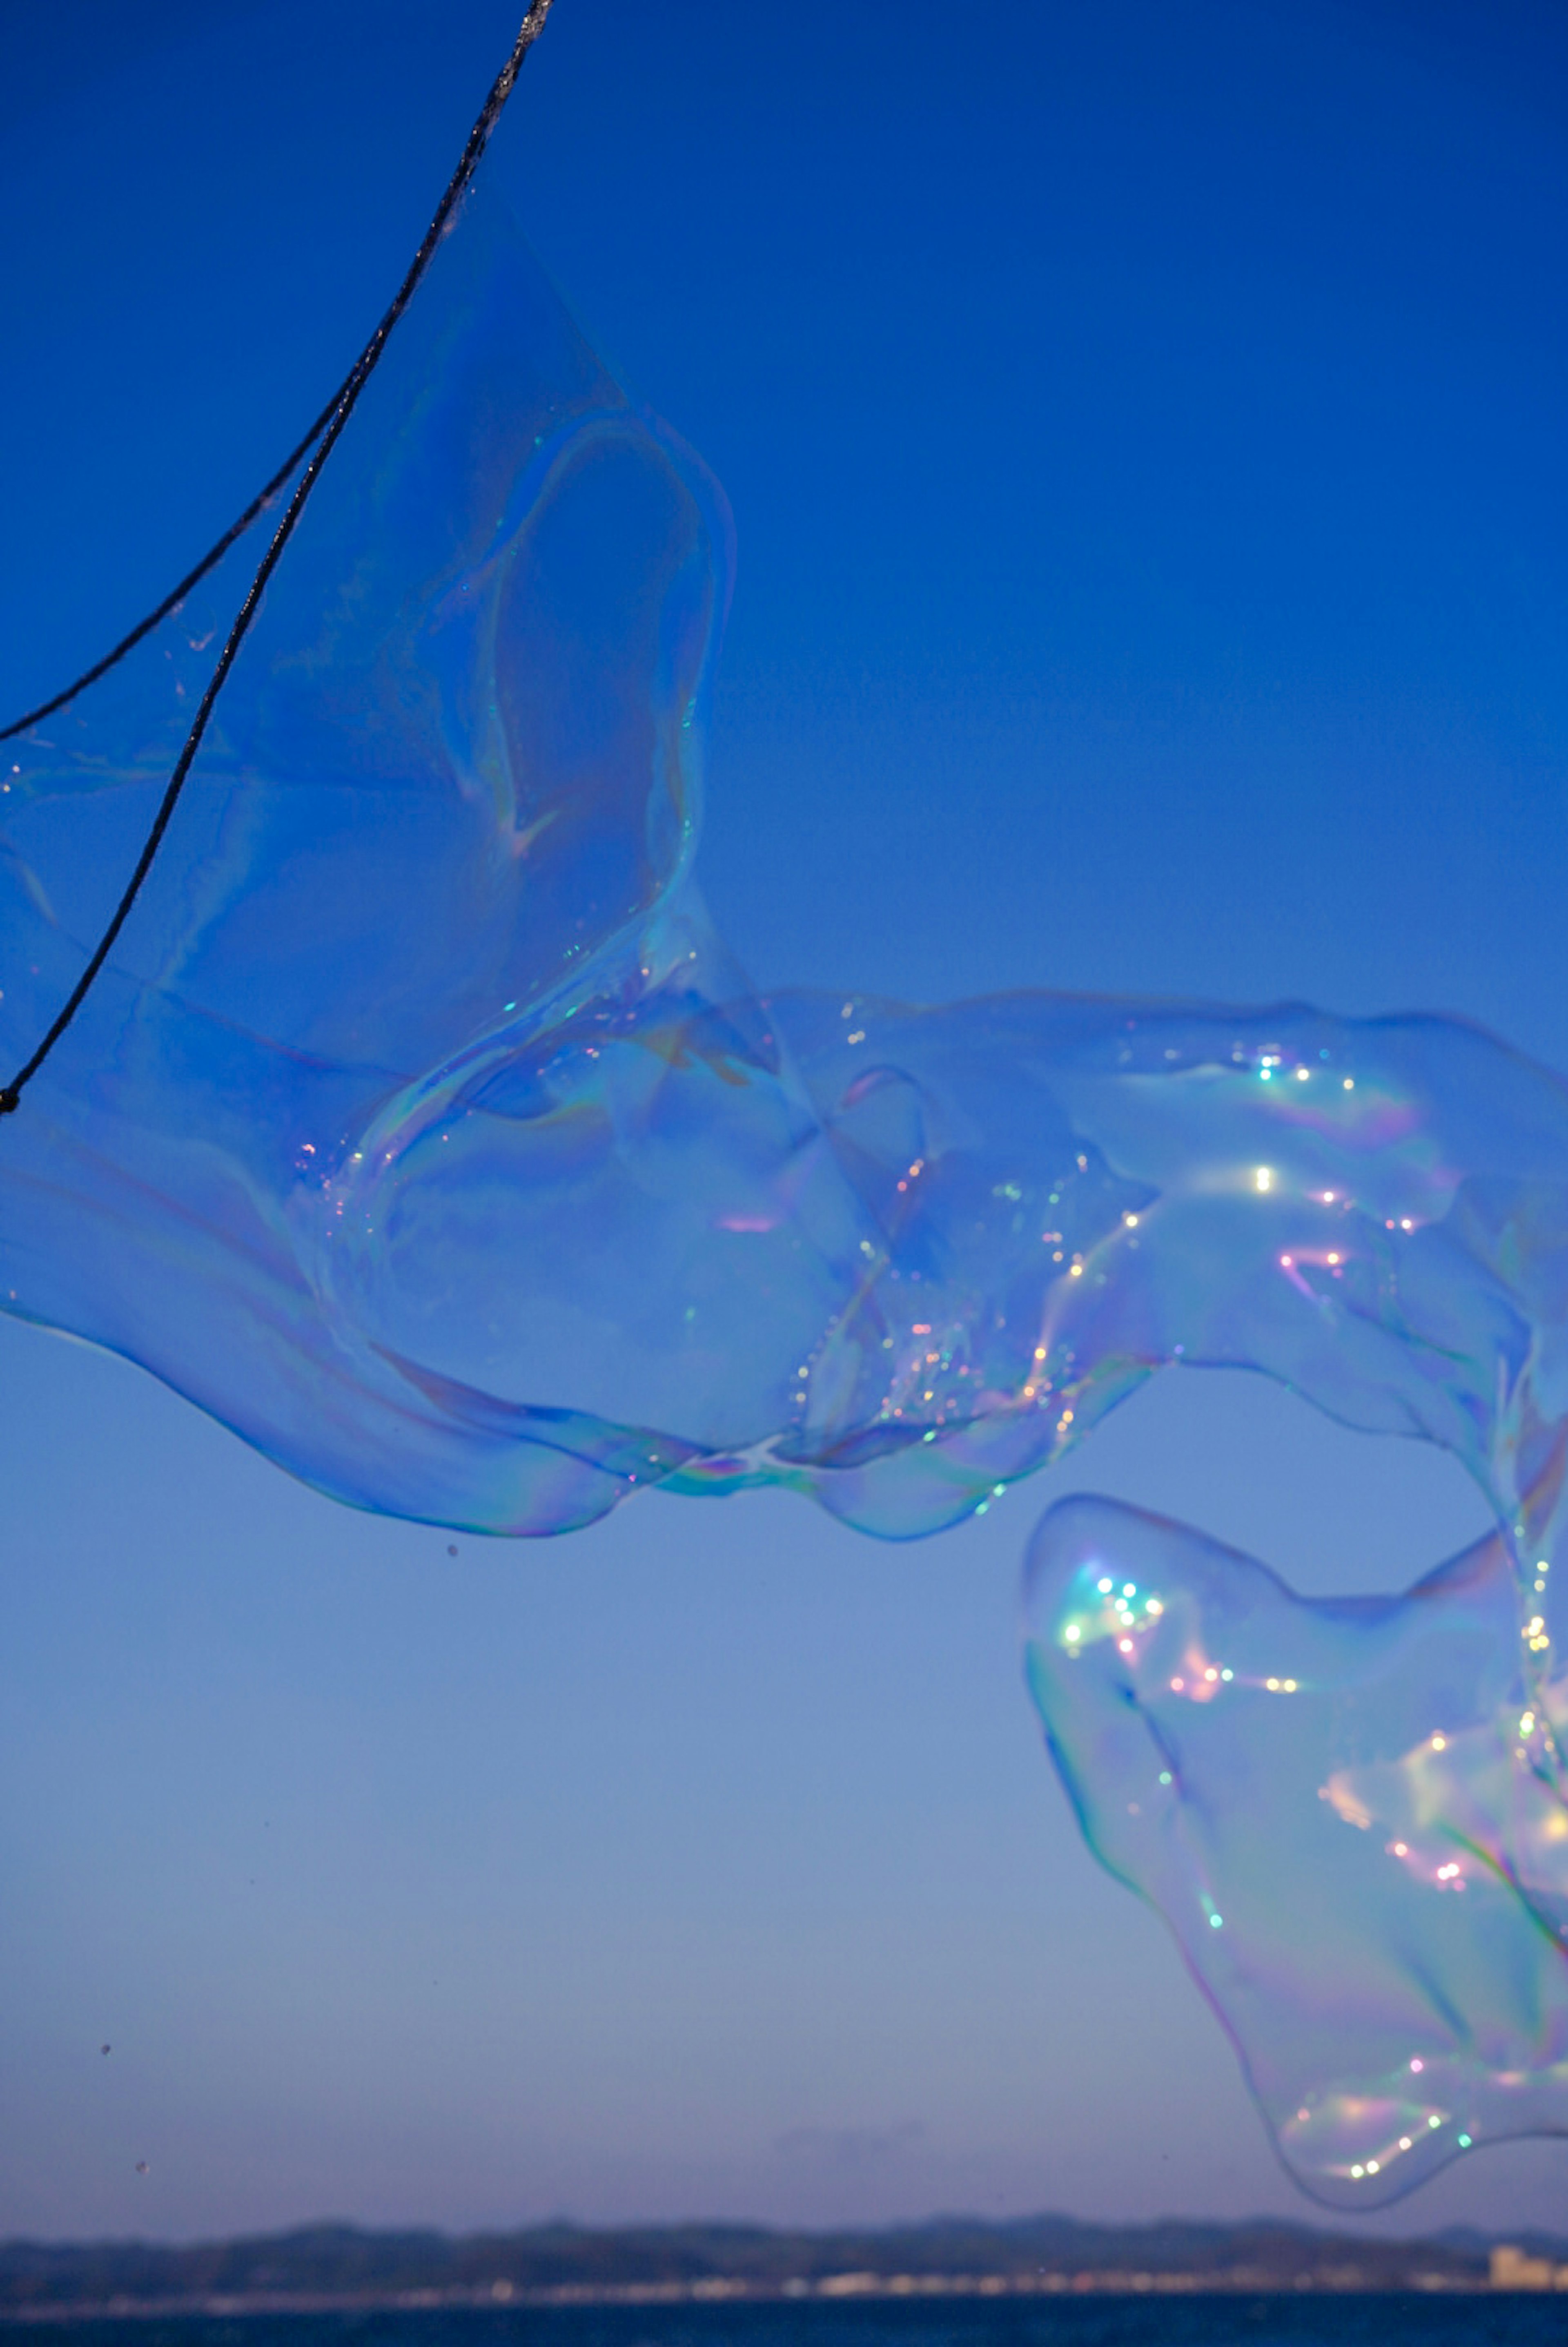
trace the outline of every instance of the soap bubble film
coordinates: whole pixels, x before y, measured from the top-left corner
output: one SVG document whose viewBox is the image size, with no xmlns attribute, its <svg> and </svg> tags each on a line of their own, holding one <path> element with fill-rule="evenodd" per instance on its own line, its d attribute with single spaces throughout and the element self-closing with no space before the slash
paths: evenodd
<svg viewBox="0 0 1568 2347">
<path fill-rule="evenodd" d="M 298 1476 L 347 1503 L 477 1532 L 552 1533 L 587 1524 L 646 1486 L 700 1496 L 783 1484 L 884 1538 L 938 1532 L 1059 1458 L 1159 1368 L 1250 1367 L 1355 1427 L 1441 1444 L 1487 1496 L 1496 1535 L 1399 1599 L 1311 1604 L 1195 1532 L 1084 1501 L 1048 1514 L 1031 1552 L 1029 1682 L 1083 1828 L 1107 1865 L 1158 1906 L 1234 2038 L 1285 2162 L 1321 2198 L 1369 2208 L 1492 2137 L 1568 2128 L 1568 1847 L 1558 1558 L 1568 1370 L 1568 1099 L 1557 1079 L 1460 1023 L 1015 995 L 939 1009 L 752 988 L 708 919 L 694 876 L 705 723 L 731 565 L 726 503 L 697 458 L 608 378 L 488 193 L 449 235 L 321 479 L 240 652 L 152 874 L 97 987 L 0 1140 L 0 1304 L 136 1359 Z M 0 780 L 5 950 L 0 1047 L 20 1065 L 68 994 L 124 886 L 255 559 L 244 543 L 109 676 L 7 750 Z"/>
</svg>

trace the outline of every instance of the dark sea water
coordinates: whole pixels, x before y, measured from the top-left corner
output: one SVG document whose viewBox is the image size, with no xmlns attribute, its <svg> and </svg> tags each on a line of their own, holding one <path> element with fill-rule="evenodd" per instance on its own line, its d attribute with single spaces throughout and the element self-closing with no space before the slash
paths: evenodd
<svg viewBox="0 0 1568 2347">
<path fill-rule="evenodd" d="M 850 2307 L 769 2303 L 741 2306 L 433 2311 L 82 2321 L 68 2326 L 71 2347 L 1232 2347 L 1232 2342 L 1283 2342 L 1300 2347 L 1568 2347 L 1568 2295 L 1354 2293 L 1293 2296 L 1237 2294 L 1125 2298 L 1115 2294 L 1022 2303 L 951 2302 L 940 2309 L 879 2302 Z"/>
</svg>

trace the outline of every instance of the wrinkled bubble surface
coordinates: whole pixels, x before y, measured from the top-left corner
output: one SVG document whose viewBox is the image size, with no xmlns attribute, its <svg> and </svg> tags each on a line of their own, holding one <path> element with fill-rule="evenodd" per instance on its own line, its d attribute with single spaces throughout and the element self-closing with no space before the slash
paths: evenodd
<svg viewBox="0 0 1568 2347">
<path fill-rule="evenodd" d="M 1031 1544 L 1029 1674 L 1061 1772 L 1090 1844 L 1109 1868 L 1159 1907 L 1233 2037 L 1287 2166 L 1319 2197 L 1341 2207 L 1369 2206 L 1404 2191 L 1472 2145 L 1506 2135 L 1563 2131 L 1568 2096 L 1568 2004 L 1563 1982 L 1568 1881 L 1556 1741 L 1568 1727 L 1563 1684 L 1519 1669 L 1515 1588 L 1505 1543 L 1492 1540 L 1441 1568 L 1402 1600 L 1303 1601 L 1261 1566 L 1183 1527 L 1103 1500 L 1069 1500 L 1050 1511 Z"/>
<path fill-rule="evenodd" d="M 1031 1553 L 1028 1671 L 1056 1759 L 1094 1847 L 1161 1910 L 1232 2032 L 1286 2162 L 1320 2197 L 1369 2207 L 1488 2137 L 1568 2127 L 1568 1812 L 1563 1804 L 1560 1524 L 1568 1388 L 1568 1099 L 1556 1079 L 1461 1025 L 1018 995 L 929 1010 L 851 995 L 757 997 L 714 933 L 693 882 L 703 727 L 730 564 L 724 499 L 697 459 L 608 379 L 500 213 L 478 199 L 448 239 L 323 478 L 240 656 L 145 894 L 84 1010 L 0 1138 L 0 1305 L 131 1356 L 321 1491 L 354 1504 L 483 1532 L 555 1532 L 590 1522 L 644 1485 L 702 1494 L 783 1482 L 885 1537 L 938 1531 L 1061 1455 L 1161 1365 L 1251 1366 L 1353 1426 L 1434 1440 L 1461 1460 L 1492 1504 L 1497 1534 L 1397 1600 L 1304 1603 L 1258 1565 L 1176 1525 L 1081 1500 L 1047 1515 Z M 0 1048 L 17 1065 L 60 1007 L 123 886 L 254 557 L 243 547 L 137 654 L 0 762 Z"/>
</svg>

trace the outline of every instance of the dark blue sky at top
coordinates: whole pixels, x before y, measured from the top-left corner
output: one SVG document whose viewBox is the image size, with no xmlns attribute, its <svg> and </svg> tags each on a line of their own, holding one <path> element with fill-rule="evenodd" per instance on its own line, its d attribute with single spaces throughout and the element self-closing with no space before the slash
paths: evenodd
<svg viewBox="0 0 1568 2347">
<path fill-rule="evenodd" d="M 1568 21 L 1558 7 L 1450 4 L 844 5 L 820 19 L 689 1 L 560 0 L 491 164 L 589 336 L 627 384 L 702 450 L 734 503 L 740 566 L 711 740 L 705 887 L 754 977 L 942 997 L 1012 985 L 1463 1012 L 1568 1068 L 1565 331 Z M 372 1522 L 318 1502 L 126 1368 L 25 1330 L 4 1332 L 7 1519 L 0 1696 L 0 2067 L 13 2119 L 0 2151 L 0 2229 L 188 2230 L 328 2213 L 493 2222 L 548 2213 L 849 2215 L 1067 2205 L 1092 2215 L 1293 2205 L 1247 2112 L 1227 2049 L 1154 1924 L 1081 1853 L 1017 1689 L 1013 1578 L 1034 1497 L 919 1551 L 879 1550 L 783 1501 L 639 1505 L 597 1532 L 526 1551 Z M 20 707 L 98 651 L 241 506 L 339 376 L 398 277 L 514 27 L 508 5 L 0 4 L 2 698 Z M 1336 1434 L 1247 1380 L 1173 1378 L 1084 1450 L 1080 1480 L 1186 1514 L 1315 1587 L 1396 1585 L 1469 1532 L 1474 1511 L 1442 1460 Z M 1562 2207 L 1562 2147 L 1493 2154 L 1400 2212 L 1400 2225 Z"/>
</svg>

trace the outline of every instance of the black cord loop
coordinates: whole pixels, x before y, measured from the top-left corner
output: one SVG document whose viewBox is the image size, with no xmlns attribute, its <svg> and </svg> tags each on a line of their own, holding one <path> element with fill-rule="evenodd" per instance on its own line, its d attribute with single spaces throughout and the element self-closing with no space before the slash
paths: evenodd
<svg viewBox="0 0 1568 2347">
<path fill-rule="evenodd" d="M 64 706 L 116 664 L 170 612 L 252 523 L 308 454 L 309 460 L 229 630 L 127 885 L 72 992 L 31 1056 L 0 1091 L 0 1118 L 16 1112 L 23 1093 L 72 1022 L 117 939 L 155 859 L 200 746 L 215 706 L 261 600 L 323 467 L 423 276 L 490 139 L 529 50 L 543 30 L 554 0 L 531 0 L 514 46 L 485 101 L 433 218 L 395 296 L 340 388 L 302 440 L 243 514 L 170 594 L 108 653 L 65 690 L 0 732 L 0 741 L 14 737 Z"/>
</svg>

